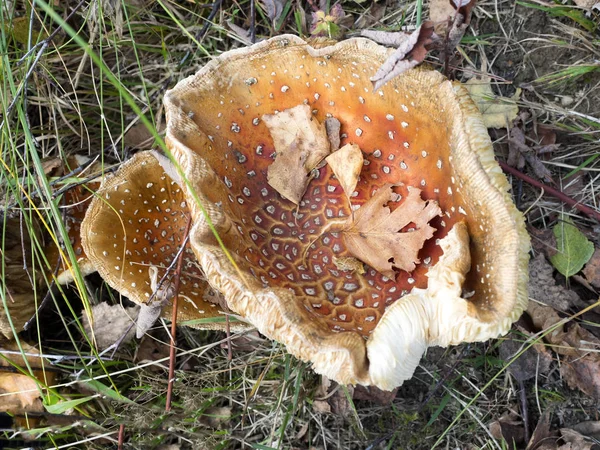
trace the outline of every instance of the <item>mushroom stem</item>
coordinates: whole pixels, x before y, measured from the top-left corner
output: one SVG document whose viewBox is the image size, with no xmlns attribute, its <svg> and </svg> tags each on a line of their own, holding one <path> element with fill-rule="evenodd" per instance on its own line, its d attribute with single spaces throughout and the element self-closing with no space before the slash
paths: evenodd
<svg viewBox="0 0 600 450">
<path fill-rule="evenodd" d="M 168 381 L 166 402 L 165 411 L 170 411 L 174 379 L 176 348 L 177 311 L 180 283 L 180 276 L 182 271 L 182 267 L 184 251 L 180 251 L 178 255 L 177 265 L 174 278 L 174 294 L 172 306 L 171 332 Z M 188 218 L 184 234 L 184 238 L 182 244 L 182 249 L 186 246 L 191 224 L 191 218 Z"/>
<path fill-rule="evenodd" d="M 550 187 L 510 166 L 506 163 L 502 161 L 498 161 L 499 164 L 504 171 L 509 173 L 536 187 L 542 189 L 547 193 L 557 198 L 568 205 L 577 209 L 588 216 L 600 222 L 600 213 L 570 197 L 563 192 L 554 188 Z"/>
</svg>

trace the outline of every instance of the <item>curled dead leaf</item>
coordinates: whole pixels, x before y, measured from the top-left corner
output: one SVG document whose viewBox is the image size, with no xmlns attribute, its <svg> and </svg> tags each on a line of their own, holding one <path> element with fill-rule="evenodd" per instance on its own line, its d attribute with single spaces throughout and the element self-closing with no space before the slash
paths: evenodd
<svg viewBox="0 0 600 450">
<path fill-rule="evenodd" d="M 433 23 L 430 21 L 426 21 L 411 33 L 389 33 L 380 31 L 362 30 L 361 35 L 371 39 L 381 44 L 393 46 L 398 48 L 390 56 L 380 67 L 371 79 L 375 91 L 386 83 L 399 75 L 423 62 L 431 46 L 435 40 Z"/>
<path fill-rule="evenodd" d="M 346 144 L 343 147 L 329 155 L 326 160 L 342 187 L 349 201 L 357 185 L 363 165 L 364 158 L 360 149 L 357 144 Z"/>
</svg>

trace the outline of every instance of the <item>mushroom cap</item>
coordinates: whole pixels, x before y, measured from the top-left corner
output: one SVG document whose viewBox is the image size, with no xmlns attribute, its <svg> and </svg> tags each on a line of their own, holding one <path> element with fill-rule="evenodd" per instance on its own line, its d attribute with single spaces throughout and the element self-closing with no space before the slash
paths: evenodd
<svg viewBox="0 0 600 450">
<path fill-rule="evenodd" d="M 284 343 L 293 355 L 313 363 L 314 370 L 342 383 L 358 383 L 390 390 L 411 376 L 426 346 L 486 340 L 506 332 L 527 305 L 527 266 L 529 243 L 522 216 L 510 199 L 508 183 L 494 159 L 492 145 L 479 113 L 464 88 L 433 71 L 411 70 L 374 92 L 370 79 L 391 51 L 365 39 L 352 39 L 317 49 L 295 36 L 285 35 L 218 56 L 193 76 L 182 81 L 166 95 L 167 143 L 191 184 L 191 190 L 185 188 L 194 225 L 191 234 L 191 244 L 210 283 L 223 294 L 230 308 L 243 316 L 267 336 Z M 378 189 L 392 183 L 403 197 L 411 186 L 420 189 L 424 200 L 437 200 L 444 215 L 429 222 L 437 231 L 419 252 L 420 264 L 411 272 L 400 271 L 391 279 L 367 266 L 366 273 L 340 271 L 334 260 L 349 256 L 341 233 L 326 232 L 329 220 L 352 215 L 340 184 L 327 164 L 319 169 L 298 206 L 284 199 L 267 182 L 267 170 L 275 155 L 273 141 L 261 117 L 301 105 L 309 104 L 317 121 L 332 117 L 341 121 L 341 145 L 357 144 L 363 152 L 364 164 L 355 192 L 351 196 L 353 208 L 365 204 Z M 235 259 L 235 267 L 215 239 L 201 208 L 205 209 L 227 250 Z M 197 194 L 201 207 L 192 200 Z"/>
<path fill-rule="evenodd" d="M 81 238 L 83 247 L 88 258 L 107 283 L 116 290 L 138 304 L 147 304 L 167 300 L 159 293 L 153 294 L 157 287 L 167 293 L 176 267 L 174 265 L 162 285 L 154 286 L 152 280 L 160 282 L 176 259 L 179 250 L 184 240 L 189 213 L 181 188 L 171 176 L 176 176 L 169 168 L 166 158 L 153 152 L 147 151 L 138 153 L 119 168 L 115 175 L 106 177 L 87 211 L 81 227 Z M 192 321 L 191 326 L 206 329 L 224 329 L 222 310 L 211 298 L 215 297 L 188 243 L 184 251 L 177 312 L 178 322 Z M 162 309 L 162 317 L 171 318 L 170 302 Z M 231 322 L 232 329 L 247 328 L 242 322 Z"/>
<path fill-rule="evenodd" d="M 96 190 L 100 187 L 101 179 L 97 178 L 83 185 L 77 185 L 64 192 L 61 205 L 65 210 L 64 216 L 66 229 L 81 273 L 84 276 L 95 272 L 96 268 L 88 258 L 82 246 L 80 227 Z M 59 264 L 55 279 L 58 284 L 68 284 L 74 280 L 70 261 L 65 261 L 63 256 L 54 242 L 49 242 L 45 249 L 46 257 L 50 265 L 49 272 L 54 274 L 55 264 Z M 67 158 L 67 165 L 62 169 L 67 172 L 88 163 L 90 158 L 78 155 Z M 101 164 L 93 163 L 85 173 L 94 174 L 101 171 Z"/>
</svg>

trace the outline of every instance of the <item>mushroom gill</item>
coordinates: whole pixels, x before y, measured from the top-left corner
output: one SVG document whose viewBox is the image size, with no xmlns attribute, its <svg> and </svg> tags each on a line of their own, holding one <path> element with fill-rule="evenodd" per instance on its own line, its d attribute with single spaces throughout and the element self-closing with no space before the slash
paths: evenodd
<svg viewBox="0 0 600 450">
<path fill-rule="evenodd" d="M 152 304 L 167 303 L 162 312 L 162 317 L 171 318 L 171 310 L 169 302 L 173 294 L 172 287 L 174 272 L 174 263 L 184 241 L 189 212 L 175 172 L 170 163 L 165 157 L 153 152 L 140 152 L 121 166 L 115 175 L 107 176 L 90 205 L 81 226 L 81 241 L 86 254 L 105 281 L 116 290 L 138 304 Z M 206 329 L 224 329 L 224 317 L 217 297 L 207 284 L 203 273 L 188 243 L 184 249 L 182 269 L 180 276 L 179 303 L 177 312 L 178 322 L 189 321 L 190 326 Z M 232 329 L 244 327 L 240 322 L 233 322 Z"/>
<path fill-rule="evenodd" d="M 370 79 L 390 51 L 365 39 L 353 39 L 318 49 L 293 36 L 280 36 L 247 48 L 224 53 L 166 94 L 167 143 L 191 184 L 192 191 L 184 188 L 194 224 L 191 234 L 191 244 L 210 284 L 223 294 L 230 308 L 243 316 L 265 334 L 284 343 L 292 354 L 313 362 L 315 370 L 343 383 L 373 384 L 389 390 L 411 376 L 426 346 L 483 340 L 505 333 L 527 304 L 526 275 L 528 243 L 522 217 L 507 194 L 509 186 L 494 159 L 492 146 L 479 114 L 463 88 L 433 71 L 411 70 L 374 92 Z M 438 202 L 443 215 L 429 222 L 436 231 L 419 252 L 420 262 L 412 272 L 400 271 L 390 278 L 367 266 L 365 274 L 341 270 L 335 261 L 350 256 L 341 232 L 327 232 L 328 222 L 352 215 L 352 210 L 365 204 L 377 190 L 391 184 L 403 198 L 411 187 L 420 189 L 423 200 Z M 272 137 L 262 118 L 303 104 L 310 106 L 314 119 L 322 123 L 331 116 L 341 122 L 341 145 L 357 144 L 363 152 L 364 166 L 350 204 L 328 164 L 316 169 L 298 206 L 284 198 L 268 184 L 267 171 L 276 156 Z M 201 208 L 206 210 L 227 250 L 235 257 L 236 268 L 216 241 Z M 197 194 L 201 207 L 193 200 Z"/>
</svg>

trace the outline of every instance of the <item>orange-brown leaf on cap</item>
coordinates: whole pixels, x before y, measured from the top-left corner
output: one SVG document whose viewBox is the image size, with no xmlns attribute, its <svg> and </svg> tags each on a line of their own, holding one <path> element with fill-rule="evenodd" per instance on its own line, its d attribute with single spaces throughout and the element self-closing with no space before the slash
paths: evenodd
<svg viewBox="0 0 600 450">
<path fill-rule="evenodd" d="M 299 105 L 275 114 L 264 115 L 263 119 L 270 132 L 276 152 L 276 159 L 269 167 L 267 173 L 268 183 L 283 196 L 294 203 L 299 204 L 310 181 L 309 174 L 330 152 L 330 146 L 325 127 L 312 115 L 311 108 L 307 105 Z"/>
<path fill-rule="evenodd" d="M 420 198 L 421 190 L 414 188 L 410 189 L 408 195 L 404 200 L 393 212 L 385 205 L 397 196 L 392 189 L 393 185 L 389 184 L 378 190 L 374 196 L 355 212 L 354 217 L 349 219 L 343 233 L 343 238 L 348 250 L 352 255 L 366 263 L 388 278 L 394 278 L 395 274 L 393 267 L 409 272 L 413 271 L 419 262 L 418 253 L 426 241 L 431 238 L 436 230 L 428 224 L 435 217 L 441 215 L 441 210 L 436 201 L 425 201 Z M 408 230 L 398 232 L 410 225 Z"/>
<path fill-rule="evenodd" d="M 334 152 L 325 159 L 331 168 L 343 189 L 349 199 L 354 191 L 358 182 L 364 159 L 360 148 L 355 144 L 347 144 Z"/>
</svg>

